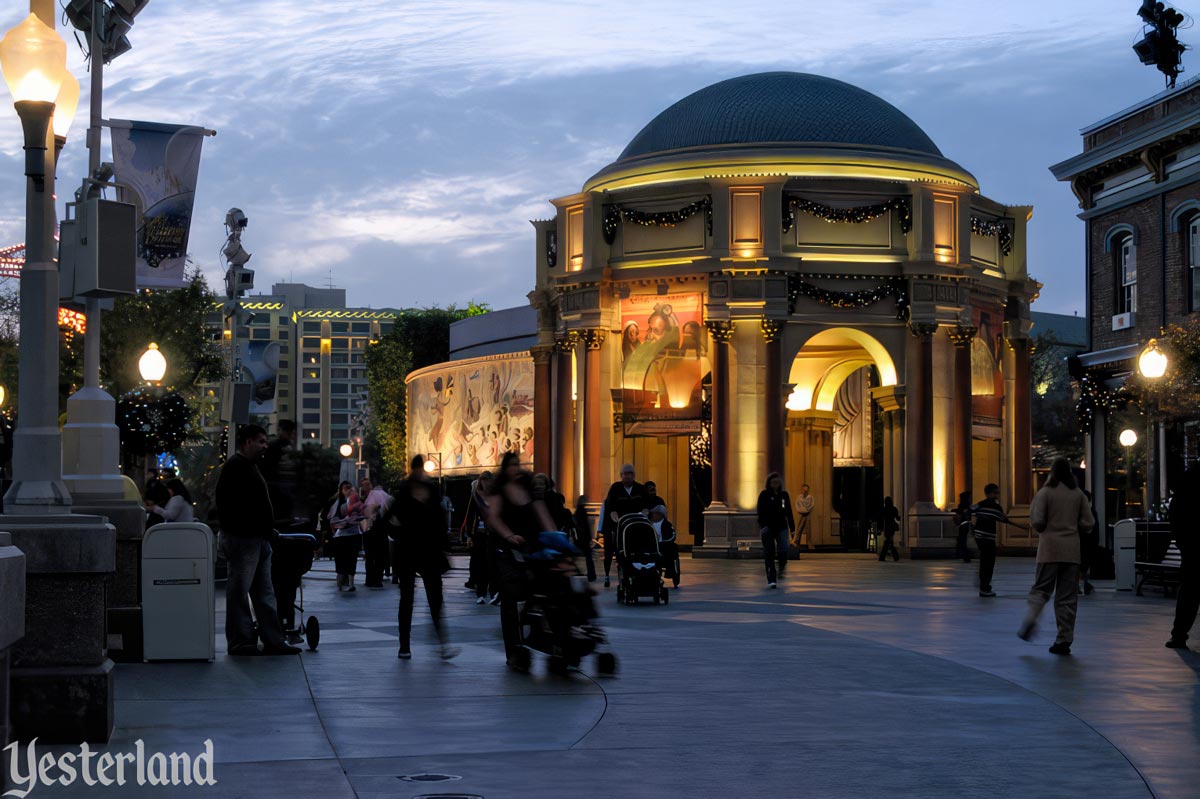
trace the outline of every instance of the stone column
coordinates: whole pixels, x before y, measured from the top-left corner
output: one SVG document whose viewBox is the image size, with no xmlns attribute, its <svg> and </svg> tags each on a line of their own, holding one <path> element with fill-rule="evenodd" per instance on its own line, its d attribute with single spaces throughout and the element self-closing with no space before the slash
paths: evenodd
<svg viewBox="0 0 1200 799">
<path fill-rule="evenodd" d="M 953 417 L 953 440 L 955 501 L 962 492 L 971 492 L 973 486 L 972 449 L 972 421 L 973 417 L 972 398 L 971 347 L 977 330 L 973 327 L 958 326 L 949 333 L 955 349 Z M 983 497 L 972 497 L 976 501 Z"/>
<path fill-rule="evenodd" d="M 933 454 L 933 339 L 938 325 L 930 323 L 912 323 L 909 328 L 918 341 L 916 361 L 911 368 L 919 387 L 918 406 L 909 416 L 914 424 L 914 443 L 916 447 L 916 475 L 913 500 L 915 504 L 923 504 L 927 508 L 934 507 Z"/>
<path fill-rule="evenodd" d="M 576 434 L 573 389 L 573 355 L 578 338 L 574 333 L 556 337 L 555 382 L 554 463 L 555 479 L 560 491 L 573 503 L 580 492 L 575 480 L 575 446 Z M 590 496 L 588 501 L 595 501 Z"/>
<path fill-rule="evenodd" d="M 871 389 L 870 393 L 873 400 L 880 408 L 883 425 L 883 454 L 882 466 L 885 497 L 891 495 L 897 507 L 906 508 L 904 473 L 905 468 L 904 449 L 904 389 L 896 386 L 885 386 Z"/>
<path fill-rule="evenodd" d="M 1031 430 L 1030 367 L 1031 343 L 1028 338 L 1008 338 L 1008 345 L 1012 351 L 1014 367 L 1013 418 L 1014 447 L 1012 455 L 1013 471 L 1013 506 L 1029 506 L 1033 495 L 1032 484 Z"/>
<path fill-rule="evenodd" d="M 534 364 L 534 457 L 533 468 L 535 472 L 551 473 L 552 415 L 552 397 L 551 358 L 554 348 L 549 345 L 539 345 L 530 348 Z"/>
<path fill-rule="evenodd" d="M 10 741 L 9 660 L 11 648 L 25 635 L 25 555 L 13 545 L 10 533 L 0 531 L 0 608 L 4 608 L 0 615 L 0 752 Z M 0 791 L 4 786 L 4 776 L 7 766 L 0 766 Z"/>
<path fill-rule="evenodd" d="M 710 321 L 706 323 L 712 338 L 712 385 L 711 414 L 712 503 L 710 507 L 725 507 L 728 500 L 728 466 L 730 454 L 729 439 L 730 432 L 729 417 L 730 395 L 729 343 L 734 329 L 733 323 L 725 321 Z"/>
<path fill-rule="evenodd" d="M 606 476 L 601 471 L 601 430 L 604 423 L 601 412 L 602 388 L 600 384 L 601 348 L 606 336 L 606 329 L 590 329 L 581 332 L 581 339 L 585 346 L 584 388 L 583 456 L 585 493 L 590 502 L 600 502 L 606 491 Z"/>
<path fill-rule="evenodd" d="M 762 319 L 761 328 L 766 344 L 766 371 L 765 378 L 766 390 L 763 396 L 763 411 L 766 421 L 765 427 L 767 440 L 767 473 L 775 472 L 784 473 L 784 425 L 786 410 L 784 406 L 785 398 L 781 392 L 781 371 L 782 347 L 781 336 L 783 324 L 778 320 Z"/>
</svg>

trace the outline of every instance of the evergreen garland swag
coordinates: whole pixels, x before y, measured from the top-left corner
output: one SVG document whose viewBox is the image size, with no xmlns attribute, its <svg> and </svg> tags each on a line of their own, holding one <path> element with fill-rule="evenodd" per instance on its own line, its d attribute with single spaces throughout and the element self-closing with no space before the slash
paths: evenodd
<svg viewBox="0 0 1200 799">
<path fill-rule="evenodd" d="M 998 236 L 1000 246 L 1004 255 L 1011 255 L 1013 240 L 1013 233 L 1003 221 L 990 221 L 972 215 L 971 220 L 971 228 L 973 234 L 987 237 Z"/>
<path fill-rule="evenodd" d="M 709 195 L 673 211 L 652 212 L 642 211 L 617 204 L 605 205 L 603 217 L 603 234 L 605 242 L 610 245 L 614 243 L 620 221 L 632 222 L 643 226 L 674 227 L 698 213 L 704 212 L 707 235 L 711 236 L 713 227 L 712 201 Z"/>
<path fill-rule="evenodd" d="M 909 305 L 906 280 L 895 278 L 890 278 L 872 288 L 850 291 L 839 291 L 822 288 L 802 280 L 796 275 L 789 275 L 789 313 L 793 313 L 797 299 L 802 296 L 827 306 L 839 309 L 850 309 L 863 308 L 874 304 L 889 296 L 896 298 L 897 318 L 903 320 L 908 318 Z M 844 279 L 848 276 L 821 275 L 833 279 Z"/>
<path fill-rule="evenodd" d="M 176 451 L 186 439 L 194 414 L 188 402 L 177 392 L 145 387 L 140 387 L 125 393 L 118 402 L 116 410 L 116 421 L 119 429 L 121 444 L 127 451 L 142 455 Z"/>
<path fill-rule="evenodd" d="M 912 218 L 911 207 L 907 198 L 900 197 L 877 204 L 848 208 L 834 208 L 817 203 L 795 195 L 785 194 L 783 200 L 783 233 L 788 232 L 795 223 L 795 214 L 797 210 L 831 223 L 865 223 L 893 211 L 898 213 L 902 233 L 906 234 L 912 230 Z"/>
</svg>

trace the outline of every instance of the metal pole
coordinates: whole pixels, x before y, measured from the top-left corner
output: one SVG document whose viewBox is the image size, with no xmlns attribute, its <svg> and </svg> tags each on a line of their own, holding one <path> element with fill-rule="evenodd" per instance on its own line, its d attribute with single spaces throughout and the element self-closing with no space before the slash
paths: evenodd
<svg viewBox="0 0 1200 799">
<path fill-rule="evenodd" d="M 92 25 L 90 35 L 90 88 L 89 105 L 90 117 L 86 140 L 88 152 L 88 178 L 95 177 L 101 165 L 103 70 L 104 65 L 98 12 L 100 0 L 93 0 L 91 10 Z M 101 323 L 100 299 L 88 297 L 85 304 L 86 324 L 84 362 L 84 388 L 99 388 Z"/>
</svg>

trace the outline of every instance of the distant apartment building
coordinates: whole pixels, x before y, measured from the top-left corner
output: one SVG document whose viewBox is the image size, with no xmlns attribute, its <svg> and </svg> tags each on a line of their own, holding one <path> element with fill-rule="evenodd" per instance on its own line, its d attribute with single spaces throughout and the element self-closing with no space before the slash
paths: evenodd
<svg viewBox="0 0 1200 799">
<path fill-rule="evenodd" d="M 298 426 L 298 442 L 334 447 L 352 440 L 357 419 L 366 408 L 367 388 L 365 353 L 369 343 L 392 331 L 399 309 L 346 308 L 345 289 L 316 287 L 293 283 L 276 283 L 269 294 L 247 296 L 241 306 L 252 315 L 237 332 L 242 378 L 254 385 L 250 408 L 250 415 L 266 419 L 272 432 L 280 420 L 293 419 Z M 231 333 L 219 310 L 210 317 L 210 325 L 228 340 Z"/>
</svg>

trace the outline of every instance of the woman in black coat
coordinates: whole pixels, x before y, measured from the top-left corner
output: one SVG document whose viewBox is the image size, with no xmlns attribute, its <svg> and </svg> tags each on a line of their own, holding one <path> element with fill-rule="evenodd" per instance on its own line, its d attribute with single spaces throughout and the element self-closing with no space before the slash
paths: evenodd
<svg viewBox="0 0 1200 799">
<path fill-rule="evenodd" d="M 396 546 L 395 569 L 401 592 L 398 615 L 400 645 L 398 657 L 406 660 L 411 658 L 410 639 L 412 616 L 415 599 L 415 577 L 421 575 L 433 622 L 441 647 L 441 658 L 450 660 L 460 652 L 459 648 L 450 646 L 442 620 L 443 595 L 442 578 L 449 567 L 447 553 L 448 543 L 440 493 L 437 486 L 425 473 L 423 457 L 418 456 L 413 459 L 409 476 L 396 490 L 389 521 L 397 528 L 394 534 Z"/>
<path fill-rule="evenodd" d="M 891 496 L 886 496 L 881 511 L 881 521 L 884 537 L 884 542 L 880 550 L 878 561 L 884 562 L 889 551 L 893 554 L 894 560 L 899 562 L 900 556 L 894 542 L 894 537 L 899 528 L 900 517 L 899 510 L 895 505 Z"/>
<path fill-rule="evenodd" d="M 768 587 L 776 588 L 776 571 L 775 560 L 778 559 L 778 576 L 783 577 L 786 567 L 791 533 L 795 527 L 790 497 L 783 487 L 780 473 L 773 472 L 767 476 L 766 484 L 758 499 L 757 508 L 757 516 L 761 535 Z"/>
</svg>

